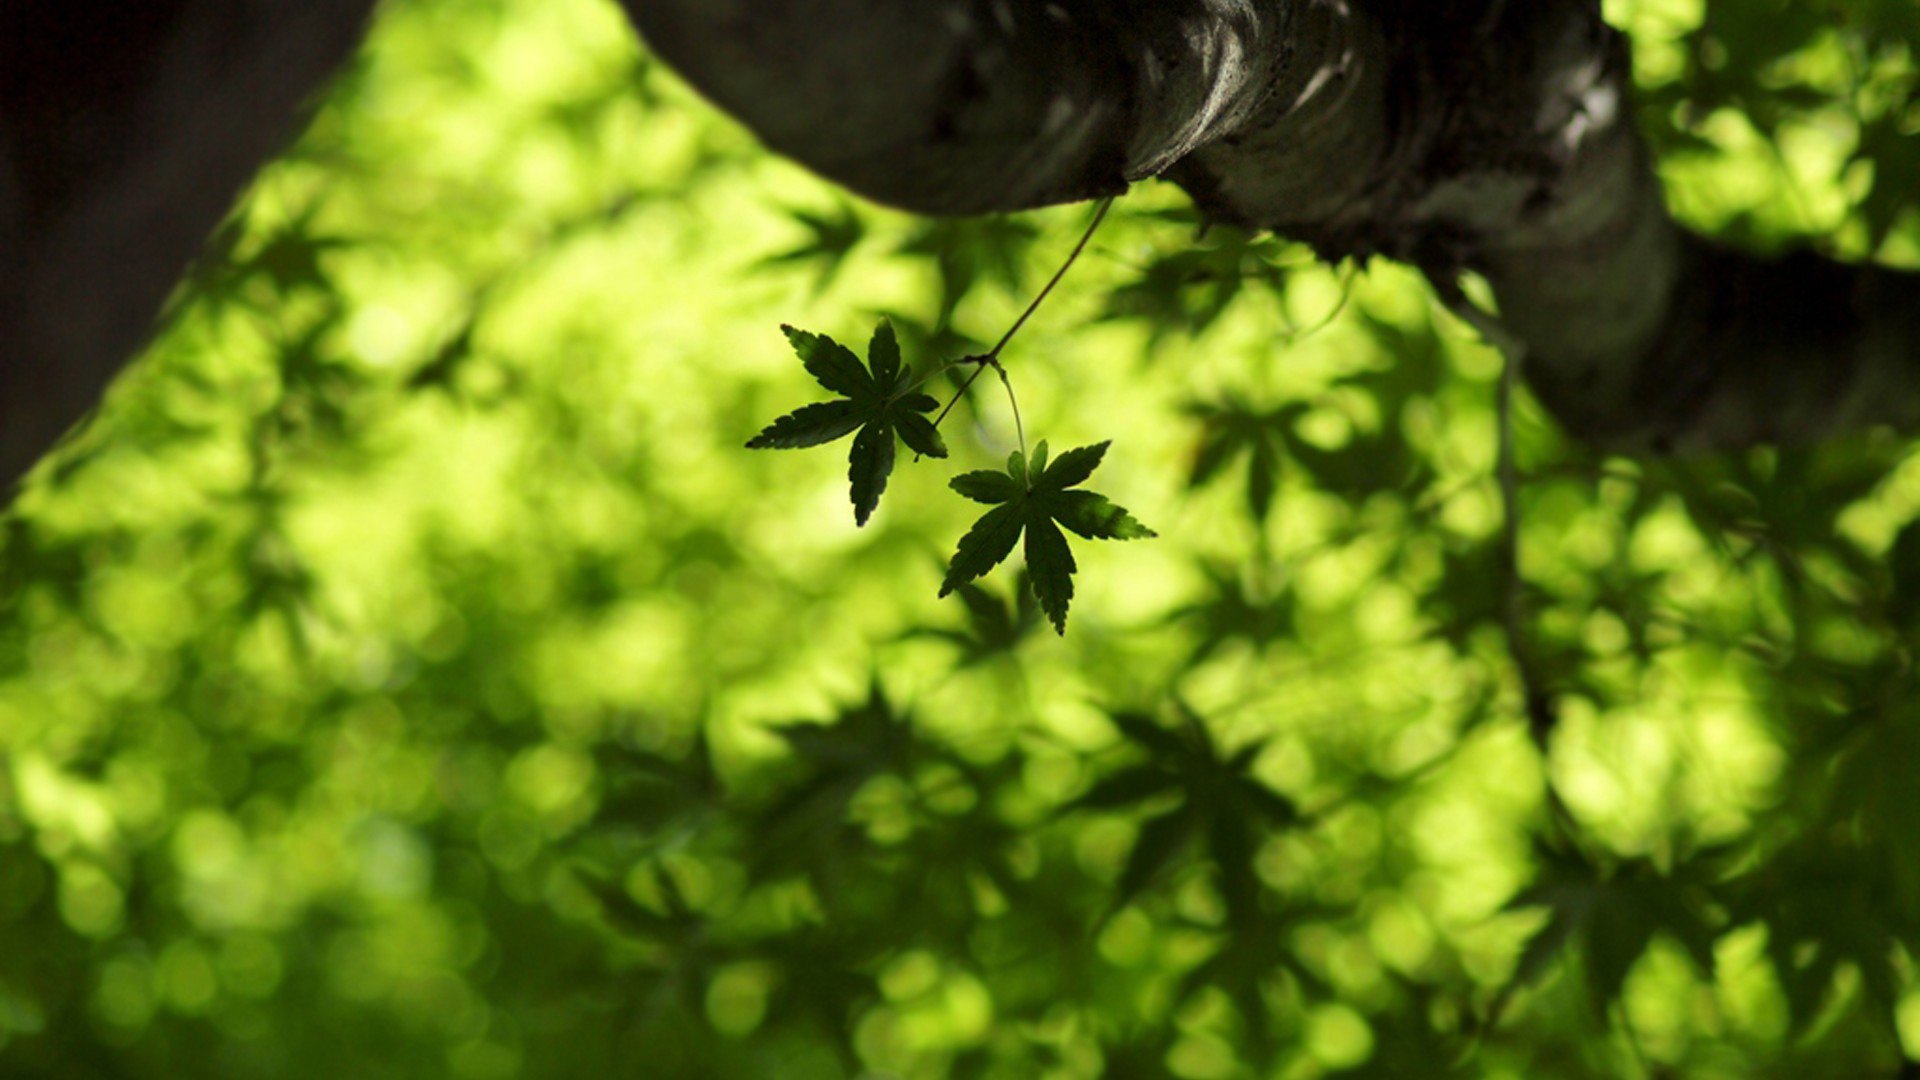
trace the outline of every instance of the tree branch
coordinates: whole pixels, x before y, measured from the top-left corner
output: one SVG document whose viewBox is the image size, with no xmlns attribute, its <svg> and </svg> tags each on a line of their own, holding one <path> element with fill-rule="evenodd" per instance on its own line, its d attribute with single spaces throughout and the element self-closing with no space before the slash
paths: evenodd
<svg viewBox="0 0 1920 1080">
<path fill-rule="evenodd" d="M 72 0 L 8 0 L 0 6 L 0 286 L 0 484 L 10 484 L 99 401 L 108 383 L 148 339 L 156 312 L 245 184 L 294 131 L 300 108 L 353 51 L 376 0 L 145 0 L 137 5 Z"/>
<path fill-rule="evenodd" d="M 1717 249 L 1675 227 L 1632 117 L 1627 49 L 1591 0 L 1431 0 L 1104 0 L 1022 4 L 1006 0 L 623 0 L 656 51 L 777 149 L 870 197 L 926 213 L 962 214 L 1105 196 L 1132 180 L 1161 173 L 1183 184 L 1209 216 L 1306 240 L 1330 261 L 1383 255 L 1420 266 L 1438 281 L 1471 268 L 1492 284 L 1504 324 L 1526 348 L 1529 385 L 1578 438 L 1616 449 L 1719 447 L 1822 438 L 1881 423 L 1920 428 L 1920 277 L 1804 256 L 1773 263 Z"/>
<path fill-rule="evenodd" d="M 1803 444 L 1885 425 L 1904 432 L 1920 431 L 1920 275 L 1884 267 L 1848 264 L 1806 253 L 1762 260 L 1690 235 L 1683 240 L 1679 272 L 1666 322 L 1650 347 L 1599 377 L 1580 369 L 1536 373 L 1532 382 L 1538 397 L 1577 435 L 1596 445 L 1625 450 L 1688 451 L 1765 444 Z"/>
<path fill-rule="evenodd" d="M 1305 87 L 1321 48 L 1336 44 L 1334 5 L 1293 0 L 915 0 L 621 0 L 654 51 L 774 148 L 872 199 L 928 214 L 962 214 L 1008 210 L 1108 196 L 1248 124 L 1268 98 Z"/>
<path fill-rule="evenodd" d="M 1453 279 L 1435 281 L 1436 292 L 1447 308 L 1506 356 L 1497 390 L 1495 417 L 1497 426 L 1496 479 L 1501 493 L 1502 523 L 1498 552 L 1503 595 L 1501 617 L 1508 648 L 1520 685 L 1530 736 L 1543 755 L 1549 752 L 1551 736 L 1558 723 L 1558 713 L 1535 648 L 1521 555 L 1521 483 L 1513 432 L 1514 393 L 1526 354 L 1525 345 L 1513 336 L 1498 319 L 1478 308 Z"/>
<path fill-rule="evenodd" d="M 1674 227 L 1631 117 L 1625 44 L 1584 0 L 913 0 L 620 0 L 658 54 L 775 148 L 868 197 L 929 214 L 968 214 L 1098 198 L 1156 174 L 1179 181 L 1211 217 L 1302 238 L 1329 260 L 1386 256 L 1421 266 L 1438 280 L 1472 268 L 1492 284 L 1505 325 L 1526 348 L 1529 384 L 1575 435 L 1609 448 L 1681 448 L 1817 439 L 1880 423 L 1920 428 L 1920 276 L 1802 256 L 1769 263 L 1719 249 Z M 298 107 L 350 53 L 376 0 L 8 0 L 0 12 L 0 483 L 13 480 L 97 401 L 108 381 L 146 339 L 154 313 L 246 180 L 286 137 Z"/>
</svg>

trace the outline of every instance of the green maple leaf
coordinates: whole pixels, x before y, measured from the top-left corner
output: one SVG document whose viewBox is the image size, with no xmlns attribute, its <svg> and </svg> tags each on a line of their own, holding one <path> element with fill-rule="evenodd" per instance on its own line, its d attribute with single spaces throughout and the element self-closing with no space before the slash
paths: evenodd
<svg viewBox="0 0 1920 1080">
<path fill-rule="evenodd" d="M 1246 501 L 1256 523 L 1266 522 L 1278 487 L 1283 456 L 1284 432 L 1306 409 L 1295 403 L 1275 409 L 1263 409 L 1231 394 L 1220 403 L 1191 403 L 1186 411 L 1204 423 L 1203 435 L 1191 469 L 1189 487 L 1194 490 L 1213 482 L 1237 457 L 1247 458 Z"/>
<path fill-rule="evenodd" d="M 981 471 L 959 475 L 950 482 L 954 489 L 972 500 L 993 506 L 960 540 L 941 591 L 943 597 L 989 571 L 1009 555 L 1024 533 L 1027 568 L 1036 599 L 1058 633 L 1063 635 L 1076 565 L 1059 525 L 1086 539 L 1137 539 L 1157 535 L 1120 507 L 1094 492 L 1068 490 L 1088 479 L 1101 462 L 1110 442 L 1067 451 L 1049 466 L 1046 442 L 1037 445 L 1031 463 L 1016 450 L 1005 472 Z"/>
<path fill-rule="evenodd" d="M 884 491 L 895 462 L 895 435 L 917 454 L 944 459 L 949 451 L 932 423 L 923 414 L 939 407 L 935 398 L 918 392 L 910 369 L 902 366 L 899 345 L 891 324 L 883 321 L 873 335 L 866 366 L 849 350 L 828 337 L 786 326 L 782 327 L 808 372 L 826 389 L 843 396 L 839 400 L 808 405 L 777 419 L 746 445 L 753 449 L 797 449 L 829 443 L 857 431 L 849 457 L 851 493 L 857 525 L 865 525 Z"/>
<path fill-rule="evenodd" d="M 1711 911 L 1712 884 L 1722 871 L 1718 860 L 1725 850 L 1703 852 L 1670 871 L 1662 871 L 1649 859 L 1630 860 L 1613 867 L 1595 866 L 1580 856 L 1561 853 L 1543 846 L 1538 853 L 1543 866 L 1538 881 L 1508 901 L 1508 910 L 1544 906 L 1550 918 L 1526 945 L 1511 976 L 1494 1000 L 1490 1013 L 1496 1022 L 1516 993 L 1540 981 L 1570 946 L 1577 952 L 1590 1006 L 1602 1019 L 1621 996 L 1629 974 L 1657 937 L 1665 934 L 1681 944 L 1702 971 L 1711 977 L 1715 967 L 1714 945 L 1720 934 Z"/>
</svg>

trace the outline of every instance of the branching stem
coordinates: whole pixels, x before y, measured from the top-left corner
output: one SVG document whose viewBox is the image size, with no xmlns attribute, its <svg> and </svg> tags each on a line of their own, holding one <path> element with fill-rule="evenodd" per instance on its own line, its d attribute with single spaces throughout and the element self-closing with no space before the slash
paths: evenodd
<svg viewBox="0 0 1920 1080">
<path fill-rule="evenodd" d="M 1434 274 L 1435 288 L 1448 308 L 1503 354 L 1505 359 L 1497 391 L 1496 417 L 1498 440 L 1496 473 L 1502 499 L 1502 523 L 1499 558 L 1503 589 L 1502 617 L 1508 648 L 1520 680 L 1531 738 L 1544 754 L 1557 721 L 1557 713 L 1532 646 L 1520 553 L 1520 480 L 1513 441 L 1513 398 L 1526 347 L 1494 316 L 1475 306 L 1453 278 Z"/>
<path fill-rule="evenodd" d="M 957 404 L 966 394 L 989 365 L 997 365 L 997 358 L 989 354 L 952 362 L 955 364 L 971 362 L 977 364 L 976 369 L 961 386 L 934 420 L 933 425 L 936 431 Z"/>
<path fill-rule="evenodd" d="M 1114 203 L 1114 197 L 1109 196 L 1099 202 L 1095 213 L 1087 228 L 1071 253 L 1054 275 L 989 353 L 990 357 L 997 358 L 1064 278 L 1081 256 L 1106 218 Z"/>
<path fill-rule="evenodd" d="M 963 359 L 936 370 L 945 370 L 955 364 L 971 362 L 977 365 L 976 370 L 966 380 L 933 422 L 936 429 L 989 366 L 998 370 L 1003 381 L 1008 377 L 999 363 L 1000 355 L 1013 339 L 1051 294 L 1083 254 L 1113 206 L 1115 198 L 1110 196 L 1100 201 L 1093 217 L 1074 249 L 1046 285 L 1029 304 L 1020 316 L 988 353 Z M 1016 404 L 1016 424 L 1018 419 Z"/>
</svg>

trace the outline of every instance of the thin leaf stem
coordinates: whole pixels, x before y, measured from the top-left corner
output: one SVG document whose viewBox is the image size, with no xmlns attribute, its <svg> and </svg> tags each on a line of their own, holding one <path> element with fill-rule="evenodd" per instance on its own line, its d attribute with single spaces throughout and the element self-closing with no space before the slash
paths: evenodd
<svg viewBox="0 0 1920 1080">
<path fill-rule="evenodd" d="M 937 430 L 949 413 L 966 394 L 992 361 L 985 356 L 968 358 L 954 363 L 971 361 L 977 364 L 976 370 L 960 387 L 935 419 L 932 426 Z"/>
<path fill-rule="evenodd" d="M 1296 344 L 1316 334 L 1330 326 L 1343 314 L 1353 297 L 1358 266 L 1349 261 L 1341 269 L 1341 283 L 1342 293 L 1337 303 L 1323 316 L 1305 329 L 1292 328 L 1285 337 L 1286 344 Z"/>
<path fill-rule="evenodd" d="M 962 385 L 932 423 L 936 430 L 989 366 L 999 369 L 1002 380 L 1008 378 L 999 364 L 999 356 L 1061 282 L 1085 251 L 1112 208 L 1116 197 L 1109 196 L 1099 202 L 1095 214 L 1073 250 L 1053 276 L 991 350 L 982 356 L 966 357 L 935 370 L 934 375 L 957 364 L 971 362 L 977 364 L 977 369 Z"/>
<path fill-rule="evenodd" d="M 1505 580 L 1504 617 L 1506 632 L 1522 683 L 1530 732 L 1543 753 L 1558 718 L 1541 675 L 1529 633 L 1530 614 L 1525 596 L 1525 581 L 1520 552 L 1520 483 L 1513 437 L 1513 397 L 1524 350 L 1512 345 L 1507 351 L 1497 391 L 1498 450 L 1497 468 L 1502 500 L 1501 564 Z"/>
<path fill-rule="evenodd" d="M 1024 462 L 1027 456 L 1027 445 L 1022 417 L 1018 401 L 1009 376 L 1002 365 L 997 360 L 992 363 L 1006 391 L 1015 423 L 1019 448 Z"/>
<path fill-rule="evenodd" d="M 1504 510 L 1498 552 L 1503 588 L 1502 616 L 1508 645 L 1520 682 L 1530 735 L 1544 755 L 1559 716 L 1543 675 L 1530 633 L 1530 615 L 1525 594 L 1525 581 L 1520 552 L 1520 479 L 1513 437 L 1513 408 L 1515 388 L 1527 348 L 1497 317 L 1477 307 L 1452 277 L 1434 276 L 1436 290 L 1448 308 L 1503 354 L 1504 362 L 1497 388 L 1496 411 L 1497 435 L 1496 477 Z M 1551 800 L 1557 807 L 1557 794 L 1550 789 Z"/>
<path fill-rule="evenodd" d="M 929 382 L 937 378 L 953 368 L 970 363 L 979 363 L 983 358 L 979 356 L 969 356 L 956 359 L 945 360 L 931 367 L 925 374 L 921 375 L 900 392 L 900 396 L 911 394 L 919 390 Z"/>
<path fill-rule="evenodd" d="M 1022 314 L 987 355 L 996 360 L 1004 349 L 1060 283 L 1082 255 L 1110 211 L 1115 201 L 1113 196 L 1101 200 L 1091 221 L 1072 252 L 1044 288 L 1040 291 Z"/>
</svg>

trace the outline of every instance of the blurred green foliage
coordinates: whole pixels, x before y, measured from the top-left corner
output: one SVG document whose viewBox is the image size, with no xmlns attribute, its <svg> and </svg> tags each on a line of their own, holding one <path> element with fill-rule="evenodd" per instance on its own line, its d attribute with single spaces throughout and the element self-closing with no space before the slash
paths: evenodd
<svg viewBox="0 0 1920 1080">
<path fill-rule="evenodd" d="M 1106 1076 L 1866 1077 L 1920 1057 L 1920 717 L 1911 647 L 1920 616 L 1920 458 L 1895 439 L 1677 463 L 1594 458 L 1523 403 L 1517 421 L 1529 628 L 1561 720 L 1547 754 L 1531 745 L 1503 629 L 1492 354 L 1395 266 L 1322 268 L 1286 242 L 1196 227 L 1177 191 L 1149 184 L 1124 200 L 1064 289 L 1007 354 L 1031 428 L 1066 447 L 1114 437 L 1102 485 L 1162 532 L 1154 542 L 1083 546 L 1071 634 L 1057 640 L 1010 568 L 938 601 L 942 561 L 969 520 L 936 462 L 904 470 L 868 529 L 847 523 L 845 466 L 833 455 L 750 455 L 740 443 L 810 389 L 777 328 L 789 321 L 860 341 L 885 314 L 917 365 L 983 351 L 1070 247 L 1085 210 L 934 223 L 857 205 L 760 149 L 646 58 L 605 0 L 406 0 L 393 5 L 305 141 L 268 171 L 172 307 L 164 334 L 89 429 L 45 464 L 4 520 L 0 597 L 0 1073 L 9 1076 Z M 1919 8 L 1907 0 L 1617 0 L 1608 15 L 1633 33 L 1645 118 L 1681 215 L 1741 241 L 1920 263 Z M 948 422 L 955 470 L 997 467 L 1015 441 L 1003 401 L 977 393 Z"/>
</svg>

